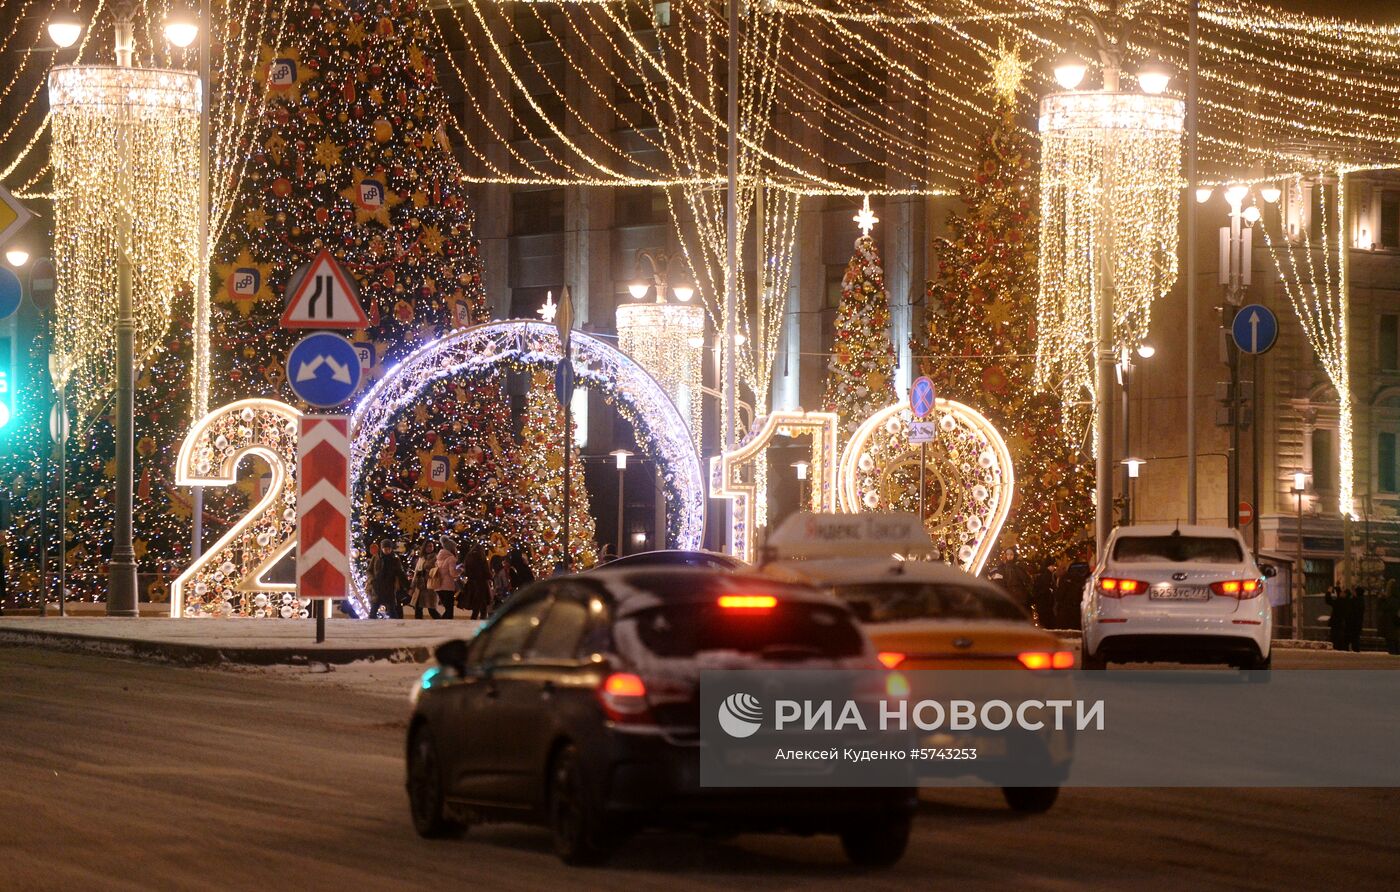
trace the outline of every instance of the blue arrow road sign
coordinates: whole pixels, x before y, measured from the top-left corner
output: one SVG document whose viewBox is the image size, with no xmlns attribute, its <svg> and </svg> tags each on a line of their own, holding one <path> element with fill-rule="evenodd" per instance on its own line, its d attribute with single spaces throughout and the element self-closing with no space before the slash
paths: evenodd
<svg viewBox="0 0 1400 892">
<path fill-rule="evenodd" d="M 0 319 L 5 319 L 15 313 L 19 306 L 22 299 L 22 285 L 17 275 L 7 268 L 0 267 Z"/>
<path fill-rule="evenodd" d="M 936 402 L 935 388 L 931 379 L 925 376 L 921 376 L 912 382 L 909 399 L 912 413 L 915 418 L 922 418 L 928 415 L 934 410 Z"/>
<path fill-rule="evenodd" d="M 344 336 L 329 332 L 320 332 L 306 336 L 292 348 L 287 357 L 287 378 L 296 395 L 313 406 L 324 408 L 337 406 L 348 400 L 355 392 L 360 382 L 361 374 L 360 357 L 355 347 Z"/>
<path fill-rule="evenodd" d="M 555 385 L 555 393 L 561 407 L 569 403 L 575 389 L 575 375 L 571 360 L 565 358 L 556 366 Z"/>
<path fill-rule="evenodd" d="M 1238 348 L 1244 353 L 1256 355 L 1265 353 L 1275 345 L 1278 332 L 1278 321 L 1276 315 L 1266 307 L 1255 303 L 1241 307 L 1236 313 L 1232 326 L 1232 337 Z"/>
</svg>

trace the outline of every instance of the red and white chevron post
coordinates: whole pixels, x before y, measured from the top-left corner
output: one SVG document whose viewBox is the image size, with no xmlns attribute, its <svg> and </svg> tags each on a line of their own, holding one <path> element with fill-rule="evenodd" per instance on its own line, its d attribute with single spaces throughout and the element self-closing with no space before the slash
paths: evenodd
<svg viewBox="0 0 1400 892">
<path fill-rule="evenodd" d="M 348 472 L 350 459 L 349 428 L 350 419 L 344 416 L 305 415 L 301 418 L 298 446 L 298 533 L 297 578 L 298 593 L 302 598 L 339 600 L 348 597 L 350 592 L 350 505 Z"/>
</svg>

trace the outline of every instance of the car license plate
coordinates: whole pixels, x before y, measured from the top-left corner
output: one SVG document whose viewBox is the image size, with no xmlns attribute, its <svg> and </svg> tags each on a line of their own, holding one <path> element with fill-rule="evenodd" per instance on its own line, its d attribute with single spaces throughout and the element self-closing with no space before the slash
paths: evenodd
<svg viewBox="0 0 1400 892">
<path fill-rule="evenodd" d="M 1150 590 L 1150 598 L 1156 600 L 1206 600 L 1210 597 L 1208 590 L 1202 587 L 1188 586 L 1162 586 Z"/>
</svg>

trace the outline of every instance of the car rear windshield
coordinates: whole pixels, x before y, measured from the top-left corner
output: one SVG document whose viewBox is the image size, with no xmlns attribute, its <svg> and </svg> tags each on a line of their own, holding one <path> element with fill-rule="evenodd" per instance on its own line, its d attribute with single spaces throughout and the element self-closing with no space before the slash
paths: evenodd
<svg viewBox="0 0 1400 892">
<path fill-rule="evenodd" d="M 1114 547 L 1113 561 L 1124 563 L 1170 562 L 1175 563 L 1234 563 L 1243 560 L 1243 553 L 1237 541 L 1232 538 L 1213 536 L 1166 535 L 1162 536 L 1126 536 L 1118 539 Z"/>
<path fill-rule="evenodd" d="M 676 603 L 643 611 L 633 617 L 641 643 L 656 656 L 667 658 L 689 657 L 705 653 L 724 652 L 738 653 L 775 660 L 836 659 L 859 656 L 863 651 L 863 638 L 847 611 L 825 605 L 780 599 L 776 606 L 765 610 L 739 610 L 724 608 L 714 601 Z"/>
<path fill-rule="evenodd" d="M 1001 593 L 977 587 L 950 583 L 924 583 L 900 582 L 837 586 L 834 593 L 845 602 L 862 622 L 875 623 L 915 619 L 1005 620 L 1026 620 L 1025 611 Z"/>
</svg>

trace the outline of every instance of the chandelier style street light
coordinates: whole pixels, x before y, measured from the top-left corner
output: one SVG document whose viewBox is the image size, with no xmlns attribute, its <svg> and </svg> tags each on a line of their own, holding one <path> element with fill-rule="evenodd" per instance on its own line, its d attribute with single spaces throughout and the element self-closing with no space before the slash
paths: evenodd
<svg viewBox="0 0 1400 892">
<path fill-rule="evenodd" d="M 200 78 L 194 72 L 135 67 L 134 6 L 126 3 L 114 10 L 116 64 L 55 66 L 49 77 L 54 183 L 54 253 L 57 276 L 54 319 L 55 383 L 63 402 L 73 389 L 80 419 L 92 419 L 116 382 L 116 452 L 115 511 L 107 614 L 137 617 L 137 568 L 132 536 L 134 380 L 137 366 L 160 349 L 171 321 L 172 303 L 177 290 L 195 282 L 199 251 L 199 135 L 202 101 Z M 57 13 L 48 30 L 56 43 L 72 45 L 82 35 Z"/>
<path fill-rule="evenodd" d="M 637 277 L 627 288 L 637 303 L 620 303 L 615 312 L 620 349 L 640 364 L 663 388 L 689 423 L 693 439 L 698 449 L 701 442 L 703 417 L 703 364 L 705 313 L 701 306 L 690 302 L 695 290 L 688 280 L 673 275 L 672 267 L 684 259 L 679 255 L 644 250 L 637 252 Z M 644 259 L 652 271 L 649 279 L 641 273 Z M 655 302 L 641 302 L 653 289 L 656 297 Z"/>
<path fill-rule="evenodd" d="M 1183 101 L 1164 94 L 1173 72 L 1159 57 L 1148 58 L 1136 71 L 1138 90 L 1122 89 L 1123 51 L 1129 40 L 1124 28 L 1112 37 L 1094 13 L 1074 12 L 1093 32 L 1102 71 L 1102 87 L 1080 90 L 1089 68 L 1087 61 L 1069 52 L 1053 61 L 1054 77 L 1063 90 L 1043 97 L 1038 127 L 1042 135 L 1040 292 L 1036 309 L 1041 342 L 1036 372 L 1037 386 L 1058 391 L 1070 430 L 1085 420 L 1076 412 L 1086 392 L 1093 396 L 1097 478 L 1096 541 L 1101 550 L 1113 526 L 1113 390 L 1116 364 L 1121 354 L 1146 340 L 1152 301 L 1166 294 L 1175 280 L 1181 148 L 1185 109 Z"/>
</svg>

